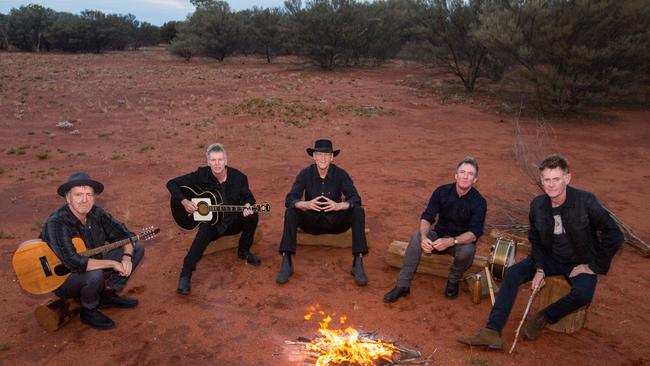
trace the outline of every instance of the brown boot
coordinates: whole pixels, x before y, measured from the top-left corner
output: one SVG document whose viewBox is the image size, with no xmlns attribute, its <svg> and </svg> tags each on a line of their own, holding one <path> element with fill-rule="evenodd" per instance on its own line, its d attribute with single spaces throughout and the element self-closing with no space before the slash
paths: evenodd
<svg viewBox="0 0 650 366">
<path fill-rule="evenodd" d="M 530 340 L 535 340 L 539 335 L 544 327 L 547 323 L 546 319 L 545 319 L 543 311 L 538 311 L 533 317 L 526 321 L 523 328 L 525 337 Z"/>
<path fill-rule="evenodd" d="M 487 328 L 482 328 L 476 335 L 467 337 L 461 336 L 457 337 L 457 341 L 463 344 L 471 346 L 482 346 L 487 347 L 491 349 L 503 349 L 503 342 L 498 332 L 494 330 Z"/>
</svg>

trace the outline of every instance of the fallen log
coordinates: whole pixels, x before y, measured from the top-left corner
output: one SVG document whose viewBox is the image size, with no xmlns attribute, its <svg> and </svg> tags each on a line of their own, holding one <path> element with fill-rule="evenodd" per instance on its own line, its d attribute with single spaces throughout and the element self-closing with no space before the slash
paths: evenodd
<svg viewBox="0 0 650 366">
<path fill-rule="evenodd" d="M 418 273 L 425 273 L 440 277 L 447 278 L 450 267 L 453 262 L 453 257 L 449 255 L 442 255 L 435 254 L 431 255 L 422 255 L 421 258 L 420 263 L 416 271 Z M 397 268 L 401 268 L 404 256 L 408 243 L 403 241 L 393 241 L 389 246 L 386 258 L 386 263 Z M 487 257 L 476 255 L 472 266 L 465 272 L 464 276 L 482 271 L 487 265 Z"/>
</svg>

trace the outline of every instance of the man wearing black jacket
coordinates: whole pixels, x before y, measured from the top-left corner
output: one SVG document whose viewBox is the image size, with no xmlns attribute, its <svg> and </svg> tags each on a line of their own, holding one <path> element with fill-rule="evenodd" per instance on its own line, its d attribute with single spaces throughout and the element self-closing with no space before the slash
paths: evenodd
<svg viewBox="0 0 650 366">
<path fill-rule="evenodd" d="M 332 163 L 335 156 L 339 155 L 340 150 L 334 150 L 331 140 L 322 139 L 316 141 L 314 148 L 307 148 L 307 152 L 315 162 L 299 172 L 286 198 L 285 203 L 284 229 L 279 251 L 282 256 L 281 268 L 275 282 L 285 284 L 293 273 L 292 257 L 296 252 L 296 236 L 298 227 L 310 234 L 341 233 L 352 228 L 352 246 L 353 258 L 352 274 L 357 284 L 361 286 L 366 285 L 368 281 L 363 267 L 362 256 L 368 253 L 368 248 L 365 233 L 365 213 L 361 205 L 361 199 L 352 180 L 346 171 Z"/>
<path fill-rule="evenodd" d="M 197 206 L 183 195 L 180 186 L 198 186 L 206 190 L 220 193 L 225 205 L 244 205 L 249 206 L 255 203 L 255 199 L 249 188 L 247 176 L 238 170 L 227 165 L 227 154 L 222 144 L 217 143 L 209 146 L 206 153 L 208 166 L 200 167 L 194 172 L 171 179 L 167 183 L 167 187 L 173 198 L 181 203 L 188 214 L 192 214 L 197 210 Z M 238 250 L 238 257 L 245 260 L 250 264 L 257 266 L 261 265 L 261 260 L 250 252 L 258 222 L 258 214 L 249 209 L 245 209 L 242 214 L 238 213 L 224 213 L 223 219 L 215 225 L 205 223 L 200 225 L 194 240 L 184 260 L 177 290 L 179 294 L 186 295 L 190 293 L 192 274 L 209 243 L 225 235 L 233 235 L 241 233 Z"/>
<path fill-rule="evenodd" d="M 529 240 L 532 246 L 531 254 L 527 258 L 508 269 L 485 328 L 481 329 L 478 334 L 468 337 L 459 337 L 458 342 L 473 346 L 484 346 L 497 349 L 502 349 L 501 331 L 508 318 L 516 297 L 518 286 L 532 280 L 532 289 L 541 288 L 544 284 L 544 276 L 563 275 L 571 285 L 571 290 L 567 295 L 533 315 L 524 325 L 524 335 L 530 340 L 536 339 L 545 325 L 555 323 L 568 314 L 591 302 L 596 288 L 597 276 L 607 274 L 614 255 L 620 247 L 623 241 L 622 233 L 614 221 L 592 193 L 577 189 L 568 185 L 571 178 L 568 162 L 564 157 L 554 154 L 546 158 L 540 165 L 541 181 L 545 194 L 538 196 L 531 202 L 529 216 Z"/>
</svg>

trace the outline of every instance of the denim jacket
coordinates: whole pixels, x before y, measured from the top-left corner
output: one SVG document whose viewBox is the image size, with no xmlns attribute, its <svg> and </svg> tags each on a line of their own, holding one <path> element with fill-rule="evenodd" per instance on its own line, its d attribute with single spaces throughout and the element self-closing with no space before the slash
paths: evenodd
<svg viewBox="0 0 650 366">
<path fill-rule="evenodd" d="M 592 193 L 567 186 L 566 200 L 562 206 L 560 214 L 567 236 L 574 249 L 574 262 L 578 264 L 587 264 L 594 273 L 603 275 L 607 273 L 614 255 L 623 243 L 623 234 L 609 214 Z M 530 206 L 529 217 L 530 228 L 528 237 L 532 247 L 532 257 L 537 268 L 543 268 L 545 257 L 550 256 L 554 238 L 553 230 L 554 224 L 550 198 L 545 193 L 533 199 Z"/>
</svg>

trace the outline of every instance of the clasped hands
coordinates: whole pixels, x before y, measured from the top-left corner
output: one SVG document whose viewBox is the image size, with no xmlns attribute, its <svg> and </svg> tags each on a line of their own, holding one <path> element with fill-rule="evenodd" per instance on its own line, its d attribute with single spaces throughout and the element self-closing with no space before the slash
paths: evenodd
<svg viewBox="0 0 650 366">
<path fill-rule="evenodd" d="M 344 210 L 349 208 L 349 202 L 336 202 L 322 195 L 308 201 L 300 201 L 295 204 L 295 207 L 304 211 L 311 210 L 321 212 L 327 212 Z"/>
</svg>

